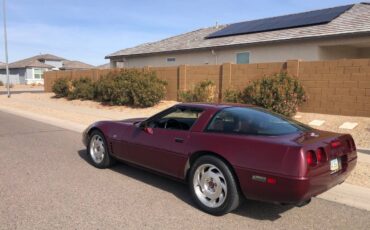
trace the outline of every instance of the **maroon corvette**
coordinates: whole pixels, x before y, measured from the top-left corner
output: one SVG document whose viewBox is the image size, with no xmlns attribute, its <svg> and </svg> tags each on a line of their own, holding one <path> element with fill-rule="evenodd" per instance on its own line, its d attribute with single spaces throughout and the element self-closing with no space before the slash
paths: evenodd
<svg viewBox="0 0 370 230">
<path fill-rule="evenodd" d="M 355 143 L 350 135 L 320 131 L 285 117 L 254 106 L 211 104 L 178 104 L 147 119 L 142 118 L 119 121 L 103 121 L 95 123 L 86 129 L 83 135 L 83 141 L 87 148 L 87 153 L 93 165 L 99 168 L 109 167 L 115 160 L 125 161 L 187 182 L 194 200 L 202 210 L 214 215 L 221 215 L 236 209 L 243 197 L 250 199 L 279 203 L 302 205 L 307 204 L 311 198 L 343 182 L 355 167 L 357 159 Z"/>
</svg>

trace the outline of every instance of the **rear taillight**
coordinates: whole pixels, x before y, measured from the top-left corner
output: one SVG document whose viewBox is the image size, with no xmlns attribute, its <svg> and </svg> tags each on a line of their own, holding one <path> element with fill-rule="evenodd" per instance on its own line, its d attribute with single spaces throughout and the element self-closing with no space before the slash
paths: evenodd
<svg viewBox="0 0 370 230">
<path fill-rule="evenodd" d="M 325 152 L 323 148 L 318 148 L 316 151 L 316 157 L 318 162 L 322 162 L 326 161 L 326 156 Z"/>
<path fill-rule="evenodd" d="M 306 154 L 306 161 L 309 166 L 315 166 L 317 163 L 317 159 L 316 155 L 314 151 L 308 151 Z"/>
<path fill-rule="evenodd" d="M 343 144 L 338 140 L 336 141 L 332 141 L 331 144 L 332 149 L 333 148 L 337 148 L 341 146 Z"/>
</svg>

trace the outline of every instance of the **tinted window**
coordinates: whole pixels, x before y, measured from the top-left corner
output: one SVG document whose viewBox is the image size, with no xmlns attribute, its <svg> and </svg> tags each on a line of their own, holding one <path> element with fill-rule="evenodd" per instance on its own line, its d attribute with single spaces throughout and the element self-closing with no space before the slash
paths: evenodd
<svg viewBox="0 0 370 230">
<path fill-rule="evenodd" d="M 219 112 L 213 117 L 206 130 L 206 131 L 228 133 L 242 134 L 257 135 L 282 135 L 299 132 L 300 131 L 305 131 L 311 128 L 298 122 L 289 119 L 279 115 L 260 108 L 252 108 L 234 107 L 224 109 Z"/>
<path fill-rule="evenodd" d="M 189 108 L 177 108 L 173 110 L 172 110 L 167 113 L 153 119 L 153 120 L 149 121 L 148 126 L 154 128 L 174 129 L 181 130 L 189 130 L 200 116 L 202 112 L 202 110 Z"/>
</svg>

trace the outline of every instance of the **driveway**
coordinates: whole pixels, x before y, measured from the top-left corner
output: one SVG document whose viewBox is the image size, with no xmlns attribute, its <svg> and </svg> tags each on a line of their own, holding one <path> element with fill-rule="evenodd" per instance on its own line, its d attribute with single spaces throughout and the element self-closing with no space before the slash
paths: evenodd
<svg viewBox="0 0 370 230">
<path fill-rule="evenodd" d="M 200 211 L 193 206 L 186 185 L 124 164 L 119 164 L 111 169 L 101 170 L 95 168 L 86 161 L 86 153 L 81 142 L 81 134 L 1 112 L 0 112 L 0 229 L 186 229 L 264 229 L 268 228 L 283 229 L 370 229 L 370 212 L 317 198 L 305 207 L 280 206 L 247 200 L 237 211 L 221 217 L 214 217 Z"/>
</svg>

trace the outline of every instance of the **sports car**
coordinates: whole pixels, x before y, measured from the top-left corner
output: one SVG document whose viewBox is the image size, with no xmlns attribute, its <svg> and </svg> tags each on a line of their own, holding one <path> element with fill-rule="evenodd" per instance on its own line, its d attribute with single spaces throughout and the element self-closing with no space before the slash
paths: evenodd
<svg viewBox="0 0 370 230">
<path fill-rule="evenodd" d="M 291 119 L 255 106 L 245 105 L 183 103 L 176 105 L 148 118 L 129 119 L 120 121 L 102 121 L 94 123 L 83 132 L 83 142 L 87 149 L 87 154 L 92 164 L 98 168 L 107 168 L 118 160 L 142 167 L 187 183 L 194 201 L 201 210 L 214 215 L 223 215 L 237 208 L 244 198 L 281 204 L 294 204 L 300 206 L 307 204 L 314 197 L 343 182 L 354 168 L 357 160 L 356 146 L 351 135 L 317 130 Z"/>
</svg>

